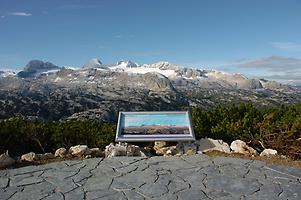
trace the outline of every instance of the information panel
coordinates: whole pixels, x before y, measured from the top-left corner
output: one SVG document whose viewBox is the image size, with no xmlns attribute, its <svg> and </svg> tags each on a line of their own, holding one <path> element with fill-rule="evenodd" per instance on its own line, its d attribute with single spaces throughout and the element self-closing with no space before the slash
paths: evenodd
<svg viewBox="0 0 301 200">
<path fill-rule="evenodd" d="M 116 142 L 126 141 L 131 142 L 138 141 L 136 142 L 151 141 L 191 141 L 195 140 L 194 132 L 193 132 L 190 114 L 186 111 L 172 111 L 168 112 L 120 112 L 119 115 L 116 136 Z"/>
</svg>

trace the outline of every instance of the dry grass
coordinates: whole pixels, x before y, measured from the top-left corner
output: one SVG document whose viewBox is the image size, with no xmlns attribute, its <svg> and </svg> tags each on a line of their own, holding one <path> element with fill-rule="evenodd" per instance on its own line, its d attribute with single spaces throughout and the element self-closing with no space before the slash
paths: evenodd
<svg viewBox="0 0 301 200">
<path fill-rule="evenodd" d="M 282 156 L 277 155 L 275 156 L 253 156 L 236 153 L 230 153 L 230 154 L 218 151 L 209 151 L 205 153 L 206 155 L 214 157 L 231 157 L 245 159 L 254 160 L 258 160 L 263 161 L 267 163 L 267 165 L 280 165 L 292 167 L 299 168 L 301 169 L 301 160 L 294 160 L 290 158 L 286 158 Z"/>
<path fill-rule="evenodd" d="M 278 155 L 279 156 L 263 156 L 265 157 L 258 156 L 254 156 L 254 157 L 247 155 L 235 153 L 230 153 L 230 154 L 218 151 L 209 151 L 205 153 L 205 154 L 212 157 L 229 157 L 245 159 L 254 160 L 258 160 L 263 161 L 269 165 L 280 165 L 292 167 L 299 168 L 301 169 L 301 160 L 294 160 L 289 158 L 285 158 Z M 23 161 L 21 162 L 17 162 L 12 166 L 9 168 L 17 168 L 34 165 L 40 165 L 49 163 L 53 162 L 57 162 L 69 160 L 82 160 L 85 158 L 81 157 L 70 157 L 72 156 L 65 158 L 56 158 L 31 162 L 27 162 Z"/>
</svg>

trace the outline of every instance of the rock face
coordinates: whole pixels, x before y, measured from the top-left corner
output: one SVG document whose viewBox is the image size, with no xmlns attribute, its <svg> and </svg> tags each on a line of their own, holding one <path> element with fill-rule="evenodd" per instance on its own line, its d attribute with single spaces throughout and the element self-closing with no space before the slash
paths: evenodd
<svg viewBox="0 0 301 200">
<path fill-rule="evenodd" d="M 12 165 L 16 162 L 13 158 L 10 157 L 8 153 L 4 153 L 0 155 L 0 169 L 2 169 L 8 167 Z"/>
<path fill-rule="evenodd" d="M 34 162 L 32 161 L 37 161 L 39 159 L 38 155 L 33 152 L 29 152 L 31 153 L 24 154 L 21 156 L 21 160 L 23 161 Z"/>
<path fill-rule="evenodd" d="M 271 149 L 264 149 L 260 154 L 260 156 L 265 156 L 276 155 L 277 154 L 277 150 Z"/>
<path fill-rule="evenodd" d="M 236 140 L 232 142 L 230 146 L 231 150 L 236 153 L 239 153 L 247 155 L 257 155 L 257 154 L 256 150 L 255 150 L 247 145 L 246 143 L 240 140 Z"/>
<path fill-rule="evenodd" d="M 88 145 L 78 145 L 70 147 L 69 152 L 72 156 L 81 157 L 86 155 L 90 155 L 91 153 L 90 149 L 86 146 Z"/>
<path fill-rule="evenodd" d="M 221 140 L 216 140 L 209 138 L 203 138 L 198 141 L 196 141 L 196 143 L 198 147 L 198 151 L 204 152 L 216 150 L 217 151 L 225 152 L 226 153 L 230 153 L 230 149 L 229 145 Z"/>
<path fill-rule="evenodd" d="M 66 148 L 62 148 L 64 147 L 60 148 L 55 151 L 55 155 L 53 156 L 58 157 L 64 158 L 65 156 L 66 158 L 67 152 Z"/>
<path fill-rule="evenodd" d="M 163 75 L 158 73 L 146 73 L 141 76 L 141 80 L 143 80 L 144 84 L 149 87 L 147 88 L 153 91 L 173 91 L 175 90 L 169 79 Z"/>
<path fill-rule="evenodd" d="M 175 70 L 177 74 L 177 76 L 180 76 L 193 79 L 201 77 L 206 77 L 205 72 L 206 74 L 206 71 L 197 69 L 183 68 L 177 68 L 179 69 Z"/>
</svg>

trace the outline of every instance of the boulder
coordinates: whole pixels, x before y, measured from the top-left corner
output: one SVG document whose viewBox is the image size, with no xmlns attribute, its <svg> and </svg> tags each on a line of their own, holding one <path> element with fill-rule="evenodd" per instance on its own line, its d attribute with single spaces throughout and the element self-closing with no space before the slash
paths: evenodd
<svg viewBox="0 0 301 200">
<path fill-rule="evenodd" d="M 106 146 L 105 151 L 105 157 L 111 158 L 110 157 L 122 156 L 126 156 L 127 154 L 127 152 L 126 145 L 121 145 L 117 144 L 115 145 L 112 143 L 110 143 L 110 144 Z"/>
<path fill-rule="evenodd" d="M 167 146 L 167 142 L 163 141 L 155 141 L 153 149 L 156 151 L 159 149 L 163 148 L 161 147 L 166 147 Z"/>
<path fill-rule="evenodd" d="M 177 149 L 177 153 L 181 154 L 192 155 L 196 154 L 197 152 L 197 145 L 193 142 L 179 142 L 176 147 Z"/>
<path fill-rule="evenodd" d="M 0 169 L 2 169 L 8 167 L 12 165 L 16 162 L 14 159 L 9 156 L 8 152 L 1 154 L 0 157 Z"/>
<path fill-rule="evenodd" d="M 62 148 L 64 147 L 60 148 L 55 151 L 55 155 L 53 156 L 58 157 L 64 158 L 65 156 L 66 158 L 67 152 L 66 148 Z"/>
<path fill-rule="evenodd" d="M 183 143 L 183 146 L 184 154 L 189 155 L 195 155 L 197 152 L 197 147 L 195 143 L 191 142 L 187 142 Z"/>
<path fill-rule="evenodd" d="M 177 146 L 171 146 L 167 147 L 163 147 L 159 149 L 156 150 L 156 154 L 160 156 L 169 156 L 176 155 L 178 153 Z"/>
<path fill-rule="evenodd" d="M 264 149 L 260 154 L 260 156 L 267 156 L 276 155 L 277 154 L 277 150 L 271 149 Z"/>
<path fill-rule="evenodd" d="M 45 153 L 44 155 L 43 153 L 43 158 L 46 159 L 53 159 L 55 156 L 51 153 Z"/>
<path fill-rule="evenodd" d="M 39 160 L 39 159 L 38 155 L 33 152 L 29 152 L 31 153 L 24 154 L 21 156 L 21 160 L 24 161 L 32 162 L 35 161 Z"/>
<path fill-rule="evenodd" d="M 198 147 L 198 151 L 203 152 L 212 151 L 214 150 L 223 152 L 228 153 L 230 153 L 230 149 L 229 145 L 221 140 L 216 140 L 209 138 L 202 138 L 202 139 L 195 142 L 195 143 Z"/>
<path fill-rule="evenodd" d="M 91 156 L 94 157 L 104 157 L 104 152 L 102 151 L 98 148 L 92 148 L 90 149 L 91 153 Z"/>
<path fill-rule="evenodd" d="M 145 157 L 146 157 L 146 154 L 142 151 L 144 151 L 144 149 L 139 147 L 140 146 L 133 145 L 129 145 L 129 147 L 128 145 L 126 149 L 127 153 L 127 156 L 137 156 L 142 157 L 140 156 Z"/>
<path fill-rule="evenodd" d="M 91 154 L 91 150 L 86 146 L 88 145 L 78 145 L 70 147 L 69 152 L 72 156 L 80 157 L 84 156 L 89 155 Z"/>
<path fill-rule="evenodd" d="M 236 140 L 232 142 L 230 146 L 231 150 L 236 153 L 239 153 L 247 155 L 257 155 L 256 149 L 255 151 L 252 147 L 249 147 L 244 141 L 238 140 Z"/>
<path fill-rule="evenodd" d="M 55 156 L 51 153 L 47 153 L 43 154 L 36 154 L 39 160 L 44 160 L 53 159 L 54 157 Z"/>
<path fill-rule="evenodd" d="M 115 146 L 112 142 L 110 145 L 106 146 L 105 153 L 105 157 L 109 157 L 126 156 L 133 156 L 146 157 L 150 156 L 150 153 L 145 149 L 135 145 L 129 145 L 125 143 L 123 144 L 115 144 Z"/>
</svg>

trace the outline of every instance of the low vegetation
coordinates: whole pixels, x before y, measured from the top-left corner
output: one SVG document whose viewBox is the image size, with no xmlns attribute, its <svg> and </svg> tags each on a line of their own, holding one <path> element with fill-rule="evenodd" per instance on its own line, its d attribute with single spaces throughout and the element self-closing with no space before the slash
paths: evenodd
<svg viewBox="0 0 301 200">
<path fill-rule="evenodd" d="M 73 145 L 81 144 L 85 144 L 91 147 L 98 147 L 103 149 L 106 145 L 113 141 L 115 136 L 115 124 L 107 123 L 103 123 L 96 121 L 74 121 L 52 122 L 31 121 L 20 119 L 12 119 L 0 122 L 0 151 L 3 152 L 9 150 L 10 155 L 20 155 L 32 151 L 38 153 L 51 152 L 60 147 L 64 147 L 68 148 Z"/>
<path fill-rule="evenodd" d="M 288 156 L 295 159 L 301 159 L 301 104 L 297 105 L 287 106 L 272 108 L 262 111 L 250 104 L 239 104 L 235 105 L 220 105 L 213 109 L 191 108 L 191 112 L 195 133 L 197 138 L 208 137 L 215 139 L 221 139 L 230 144 L 233 140 L 240 139 L 252 146 L 260 149 L 265 148 L 272 148 L 277 150 L 280 154 Z M 14 118 L 15 119 L 4 120 L 0 122 L 0 154 L 8 150 L 11 155 L 18 155 L 32 151 L 37 153 L 52 152 L 57 148 L 62 147 L 68 148 L 73 145 L 82 144 L 86 144 L 90 147 L 98 147 L 102 149 L 115 139 L 116 124 L 112 123 L 104 123 L 97 121 L 59 121 L 53 122 L 31 121 Z"/>
<path fill-rule="evenodd" d="M 218 106 L 214 109 L 209 110 L 198 108 L 192 109 L 192 118 L 196 135 L 197 138 L 208 137 L 215 139 L 221 139 L 230 144 L 233 140 L 240 139 L 246 142 L 252 146 L 260 149 L 267 148 L 272 148 L 277 150 L 280 154 L 288 156 L 295 159 L 301 159 L 301 104 L 267 109 L 268 110 L 261 111 L 251 104 L 240 104 L 238 105 L 227 105 L 229 106 L 222 105 Z"/>
</svg>

